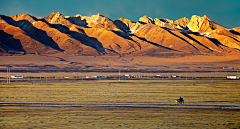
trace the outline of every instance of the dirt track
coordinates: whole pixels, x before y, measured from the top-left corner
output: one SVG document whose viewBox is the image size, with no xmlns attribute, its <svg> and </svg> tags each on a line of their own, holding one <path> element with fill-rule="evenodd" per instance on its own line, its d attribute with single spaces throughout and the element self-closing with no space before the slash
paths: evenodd
<svg viewBox="0 0 240 129">
<path fill-rule="evenodd" d="M 97 107 L 114 108 L 141 109 L 192 109 L 197 110 L 195 109 L 204 110 L 215 110 L 232 111 L 236 111 L 240 112 L 240 105 L 238 104 L 216 104 L 196 103 L 183 104 L 163 103 L 67 103 L 49 102 L 0 102 L 0 107 L 7 106 L 19 106 L 23 107 L 42 106 L 55 106 L 82 107 Z"/>
</svg>

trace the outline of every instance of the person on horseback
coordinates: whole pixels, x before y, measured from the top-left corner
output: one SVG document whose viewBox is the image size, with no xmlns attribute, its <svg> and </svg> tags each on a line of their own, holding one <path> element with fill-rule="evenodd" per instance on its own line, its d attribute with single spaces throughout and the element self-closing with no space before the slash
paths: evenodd
<svg viewBox="0 0 240 129">
<path fill-rule="evenodd" d="M 178 98 L 176 102 L 177 103 L 184 104 L 184 101 L 182 97 L 180 96 L 179 100 Z"/>
</svg>

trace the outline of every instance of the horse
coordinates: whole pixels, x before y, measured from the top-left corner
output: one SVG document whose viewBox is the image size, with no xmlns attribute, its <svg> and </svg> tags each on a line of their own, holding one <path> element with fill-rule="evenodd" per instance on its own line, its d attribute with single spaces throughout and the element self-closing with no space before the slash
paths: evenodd
<svg viewBox="0 0 240 129">
<path fill-rule="evenodd" d="M 184 101 L 182 97 L 181 98 L 181 95 L 179 99 L 177 99 L 176 104 L 184 104 Z"/>
</svg>

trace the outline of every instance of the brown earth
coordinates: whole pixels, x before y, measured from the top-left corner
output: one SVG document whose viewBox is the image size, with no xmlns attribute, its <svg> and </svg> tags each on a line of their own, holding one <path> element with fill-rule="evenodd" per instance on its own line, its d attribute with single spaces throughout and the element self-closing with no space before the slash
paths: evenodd
<svg viewBox="0 0 240 129">
<path fill-rule="evenodd" d="M 25 55 L 0 56 L 0 68 L 2 72 L 6 72 L 6 67 L 10 65 L 12 70 L 28 70 L 33 71 L 38 70 L 48 70 L 67 71 L 69 70 L 73 72 L 85 70 L 90 71 L 113 71 L 118 72 L 119 68 L 122 71 L 127 71 L 131 72 L 132 71 L 145 72 L 147 71 L 152 72 L 156 71 L 160 72 L 169 71 L 183 72 L 188 71 L 197 72 L 195 71 L 207 72 L 211 71 L 232 72 L 236 72 L 240 67 L 240 60 L 238 57 L 210 56 L 199 55 L 191 56 L 175 57 L 172 54 L 171 58 L 162 58 L 151 56 L 126 56 L 122 57 L 116 56 L 72 56 L 64 55 L 46 56 L 31 54 Z M 166 55 L 169 53 L 165 53 Z"/>
</svg>

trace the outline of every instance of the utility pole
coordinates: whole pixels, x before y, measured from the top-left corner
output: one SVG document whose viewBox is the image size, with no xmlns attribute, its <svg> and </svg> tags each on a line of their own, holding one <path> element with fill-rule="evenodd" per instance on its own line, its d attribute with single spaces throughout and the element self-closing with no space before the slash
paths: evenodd
<svg viewBox="0 0 240 129">
<path fill-rule="evenodd" d="M 7 68 L 7 85 L 8 83 L 8 66 Z"/>
<path fill-rule="evenodd" d="M 7 67 L 7 84 L 10 84 L 10 76 L 11 78 L 10 73 L 10 67 Z"/>
<path fill-rule="evenodd" d="M 187 69 L 186 71 L 186 82 L 187 80 Z"/>
<path fill-rule="evenodd" d="M 9 69 L 9 85 L 10 83 L 10 77 L 11 79 L 10 72 L 10 66 Z"/>
<path fill-rule="evenodd" d="M 120 81 L 120 68 L 119 70 L 119 83 Z"/>
</svg>

